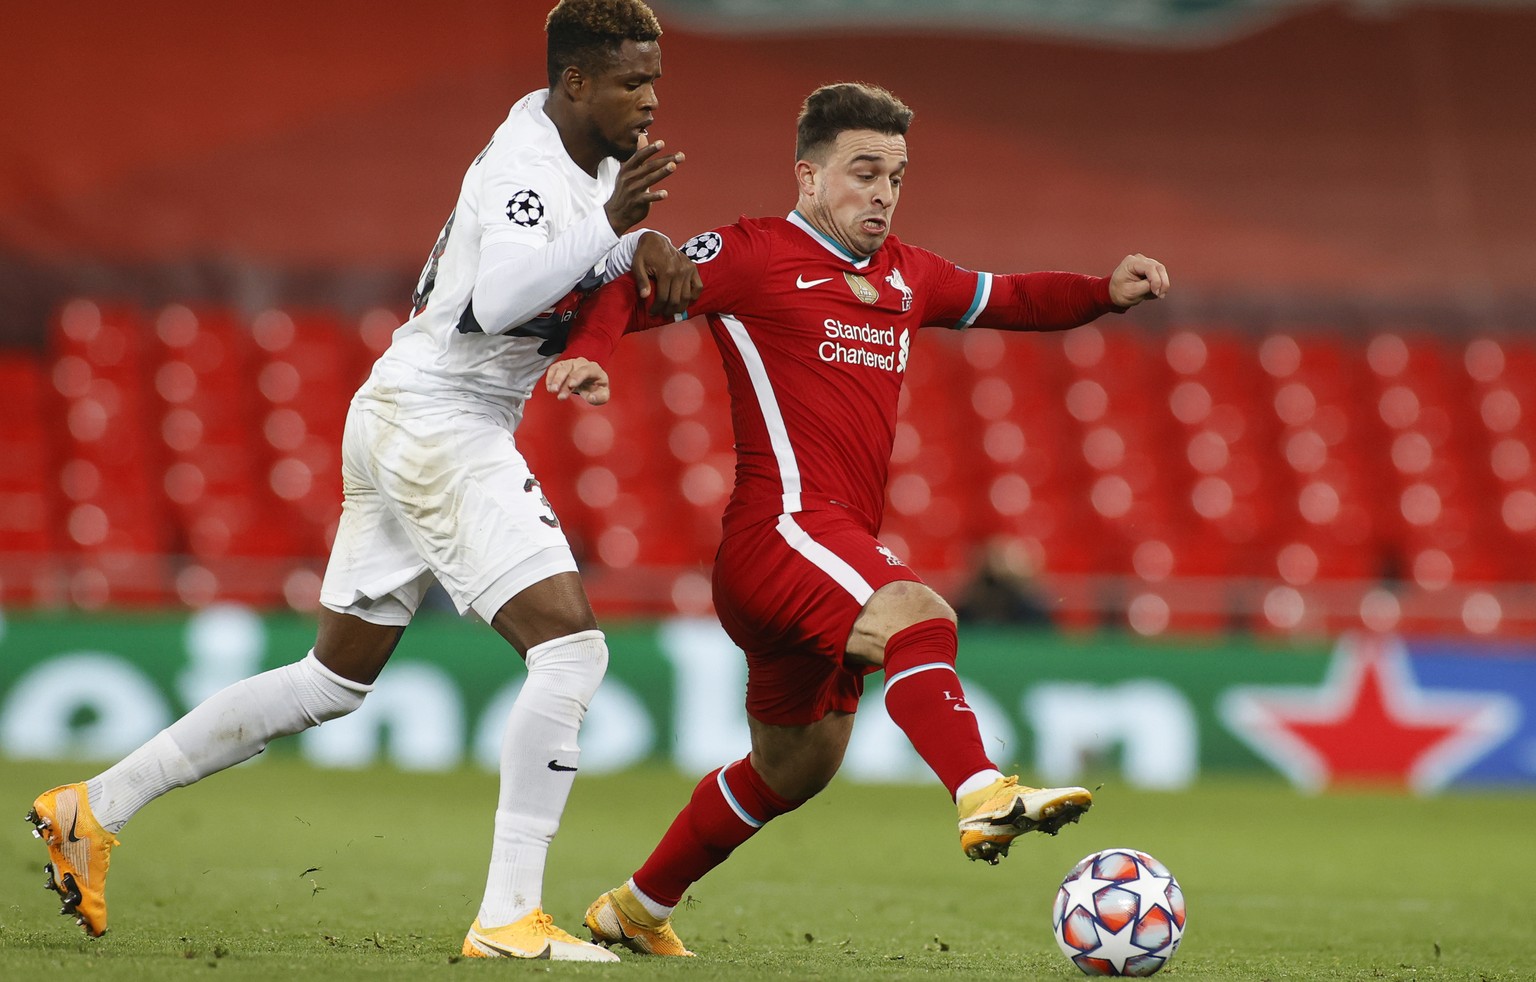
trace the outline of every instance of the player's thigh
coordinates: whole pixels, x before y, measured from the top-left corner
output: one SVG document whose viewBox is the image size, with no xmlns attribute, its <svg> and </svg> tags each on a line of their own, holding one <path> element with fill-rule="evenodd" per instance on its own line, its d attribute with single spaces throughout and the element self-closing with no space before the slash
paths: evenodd
<svg viewBox="0 0 1536 982">
<path fill-rule="evenodd" d="M 563 574 L 576 574 L 576 565 L 558 520 L 541 487 L 516 446 L 506 420 L 471 410 L 453 410 L 430 416 L 380 422 L 374 477 L 381 493 L 415 547 L 461 612 L 473 609 L 491 624 L 510 600 L 548 579 L 561 578 L 548 592 L 563 602 L 556 610 L 576 612 L 565 620 L 578 631 L 585 599 Z"/>
<path fill-rule="evenodd" d="M 431 581 L 431 574 L 412 537 L 375 483 L 372 435 L 369 414 L 354 407 L 348 413 L 342 444 L 343 507 L 322 584 L 320 599 L 324 609 L 383 628 L 401 629 L 410 621 Z M 352 658 L 340 649 L 368 631 L 339 628 L 334 623 L 317 649 L 317 657 Z M 322 617 L 322 627 L 331 620 Z"/>
<path fill-rule="evenodd" d="M 874 537 L 838 509 L 788 515 L 737 533 L 722 542 L 714 570 L 714 599 L 724 627 L 746 651 L 797 650 L 843 662 L 854 625 L 871 599 L 888 584 L 909 583 L 922 587 L 920 577 Z"/>
</svg>

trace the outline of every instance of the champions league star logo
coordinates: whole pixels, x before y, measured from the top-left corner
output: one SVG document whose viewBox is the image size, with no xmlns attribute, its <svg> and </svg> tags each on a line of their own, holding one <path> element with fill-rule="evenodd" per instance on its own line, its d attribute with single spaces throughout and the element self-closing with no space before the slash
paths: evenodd
<svg viewBox="0 0 1536 982">
<path fill-rule="evenodd" d="M 695 236 L 686 242 L 681 250 L 685 257 L 696 264 L 706 263 L 718 255 L 722 247 L 722 240 L 719 234 L 714 232 L 707 232 Z"/>
<path fill-rule="evenodd" d="M 531 227 L 539 224 L 543 220 L 545 212 L 541 199 L 537 193 L 530 189 L 524 189 L 515 193 L 508 203 L 506 210 L 508 218 L 517 225 Z"/>
</svg>

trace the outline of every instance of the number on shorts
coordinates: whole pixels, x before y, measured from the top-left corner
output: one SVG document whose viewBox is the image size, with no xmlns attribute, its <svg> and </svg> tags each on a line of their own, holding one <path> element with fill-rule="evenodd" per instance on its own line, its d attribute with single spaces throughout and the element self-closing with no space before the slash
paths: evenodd
<svg viewBox="0 0 1536 982">
<path fill-rule="evenodd" d="M 525 481 L 524 492 L 536 492 L 542 505 L 549 511 L 548 516 L 540 516 L 540 521 L 552 528 L 560 528 L 559 520 L 555 515 L 553 509 L 546 496 L 542 491 L 538 480 L 530 477 Z"/>
</svg>

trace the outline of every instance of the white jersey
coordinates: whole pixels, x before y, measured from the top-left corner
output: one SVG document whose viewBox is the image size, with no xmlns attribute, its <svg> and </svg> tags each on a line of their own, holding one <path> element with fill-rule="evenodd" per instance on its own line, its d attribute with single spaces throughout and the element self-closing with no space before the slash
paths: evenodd
<svg viewBox="0 0 1536 982">
<path fill-rule="evenodd" d="M 548 92 L 540 89 L 521 98 L 465 173 L 458 198 L 417 284 L 411 316 L 398 330 L 354 400 L 363 407 L 387 403 L 392 413 L 440 409 L 447 403 L 487 405 L 521 419 L 523 402 L 560 349 L 582 295 L 628 268 L 628 260 L 607 262 L 610 252 L 624 253 L 603 208 L 613 191 L 619 164 L 612 156 L 603 159 L 594 178 L 572 161 L 552 120 L 543 112 Z M 532 267 L 513 284 L 526 315 L 509 324 L 482 324 L 471 301 L 485 250 L 500 246 L 524 250 Z M 634 238 L 624 237 L 632 255 Z"/>
</svg>

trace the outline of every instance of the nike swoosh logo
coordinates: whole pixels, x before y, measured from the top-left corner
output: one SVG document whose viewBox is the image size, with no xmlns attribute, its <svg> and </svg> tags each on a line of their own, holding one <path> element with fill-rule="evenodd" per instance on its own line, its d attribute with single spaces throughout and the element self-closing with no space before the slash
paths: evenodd
<svg viewBox="0 0 1536 982">
<path fill-rule="evenodd" d="M 69 831 L 66 838 L 70 842 L 75 842 L 82 841 L 77 837 L 76 832 L 78 817 L 78 810 L 72 817 Z"/>
<path fill-rule="evenodd" d="M 801 274 L 797 276 L 796 285 L 799 289 L 807 289 L 831 281 L 831 277 L 806 281 Z"/>
<path fill-rule="evenodd" d="M 553 759 L 548 762 L 548 768 L 553 771 L 574 772 L 579 768 L 561 765 L 555 760 Z"/>
</svg>

